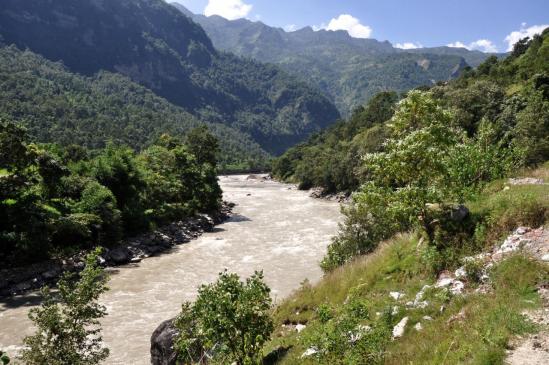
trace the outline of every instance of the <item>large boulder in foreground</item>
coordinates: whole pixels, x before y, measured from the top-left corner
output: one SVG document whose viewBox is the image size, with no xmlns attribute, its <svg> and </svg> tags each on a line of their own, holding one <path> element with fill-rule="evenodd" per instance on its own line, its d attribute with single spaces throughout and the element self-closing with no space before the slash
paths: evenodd
<svg viewBox="0 0 549 365">
<path fill-rule="evenodd" d="M 173 319 L 162 322 L 153 333 L 151 337 L 151 347 L 150 351 L 151 355 L 151 364 L 156 365 L 177 365 L 177 354 L 174 348 L 174 344 L 175 340 L 179 334 L 179 332 L 174 324 L 175 319 Z"/>
</svg>

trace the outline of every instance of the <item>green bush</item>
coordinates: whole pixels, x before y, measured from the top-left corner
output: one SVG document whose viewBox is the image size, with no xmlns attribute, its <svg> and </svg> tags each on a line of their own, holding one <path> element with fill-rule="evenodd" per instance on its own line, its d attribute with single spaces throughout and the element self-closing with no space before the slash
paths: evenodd
<svg viewBox="0 0 549 365">
<path fill-rule="evenodd" d="M 176 321 L 176 325 L 180 330 L 180 335 L 176 342 L 176 347 L 180 360 L 186 363 L 199 363 L 203 361 L 206 353 L 216 361 L 223 363 L 230 363 L 235 362 L 240 365 L 262 364 L 262 345 L 269 340 L 274 325 L 270 316 L 271 305 L 270 290 L 263 281 L 263 272 L 257 272 L 243 283 L 236 274 L 231 274 L 224 272 L 219 274 L 217 282 L 208 285 L 204 285 L 199 288 L 198 297 L 194 303 L 183 303 L 182 311 Z"/>
<path fill-rule="evenodd" d="M 29 317 L 37 328 L 36 334 L 24 338 L 25 349 L 22 354 L 22 360 L 28 365 L 41 365 L 45 364 L 60 365 L 92 365 L 102 363 L 108 356 L 109 350 L 103 346 L 99 319 L 106 315 L 106 308 L 98 303 L 99 296 L 107 290 L 106 284 L 108 279 L 102 268 L 98 264 L 98 255 L 102 252 L 98 249 L 86 257 L 86 264 L 84 270 L 78 274 L 77 280 L 72 273 L 66 273 L 58 283 L 59 296 L 54 296 L 47 287 L 42 289 L 43 301 L 41 306 L 30 310 Z"/>
</svg>

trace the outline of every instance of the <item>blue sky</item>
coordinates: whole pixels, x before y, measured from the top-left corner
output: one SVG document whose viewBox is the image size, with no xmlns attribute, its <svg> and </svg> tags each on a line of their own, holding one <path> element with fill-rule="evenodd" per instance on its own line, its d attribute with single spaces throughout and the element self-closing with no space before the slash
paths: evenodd
<svg viewBox="0 0 549 365">
<path fill-rule="evenodd" d="M 243 17 L 290 30 L 311 26 L 316 29 L 346 29 L 352 36 L 389 41 L 404 48 L 440 46 L 445 45 L 461 46 L 486 51 L 507 51 L 512 44 L 522 37 L 533 35 L 549 25 L 549 0 L 304 0 L 166 0 L 180 2 L 193 12 L 207 15 L 216 14 L 232 19 Z"/>
</svg>

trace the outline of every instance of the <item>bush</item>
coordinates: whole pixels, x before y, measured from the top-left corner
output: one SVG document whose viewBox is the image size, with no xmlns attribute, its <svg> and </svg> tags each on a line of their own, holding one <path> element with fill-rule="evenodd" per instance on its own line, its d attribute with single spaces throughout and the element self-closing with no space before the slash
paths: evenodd
<svg viewBox="0 0 549 365">
<path fill-rule="evenodd" d="M 40 307 L 31 309 L 28 316 L 38 329 L 35 334 L 24 338 L 24 343 L 27 347 L 22 354 L 22 360 L 29 365 L 90 365 L 99 364 L 108 357 L 109 350 L 103 347 L 99 319 L 106 315 L 106 308 L 98 303 L 99 296 L 107 290 L 106 284 L 108 279 L 103 270 L 97 262 L 101 250 L 97 250 L 87 256 L 84 270 L 78 274 L 78 280 L 75 281 L 74 274 L 66 273 L 58 284 L 59 298 L 54 297 L 47 287 L 41 289 L 44 299 Z"/>
<path fill-rule="evenodd" d="M 180 314 L 176 321 L 176 326 L 182 331 L 176 342 L 176 347 L 180 360 L 191 363 L 200 362 L 204 359 L 205 354 L 222 363 L 230 363 L 235 362 L 240 365 L 251 364 L 261 364 L 263 344 L 270 339 L 273 325 L 270 315 L 271 303 L 270 290 L 263 281 L 263 272 L 257 272 L 243 283 L 236 274 L 230 274 L 223 271 L 215 283 L 201 286 L 195 303 L 184 303 Z"/>
</svg>

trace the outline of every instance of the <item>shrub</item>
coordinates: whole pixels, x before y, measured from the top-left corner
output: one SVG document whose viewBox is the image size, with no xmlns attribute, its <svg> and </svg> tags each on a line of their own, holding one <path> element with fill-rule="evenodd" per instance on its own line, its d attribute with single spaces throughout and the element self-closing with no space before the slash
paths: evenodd
<svg viewBox="0 0 549 365">
<path fill-rule="evenodd" d="M 175 345 L 180 359 L 186 362 L 200 362 L 206 354 L 223 363 L 235 362 L 240 365 L 251 364 L 260 364 L 262 359 L 262 345 L 269 340 L 273 329 L 273 325 L 270 315 L 271 303 L 270 290 L 263 281 L 263 272 L 257 272 L 243 283 L 236 274 L 231 274 L 224 272 L 219 274 L 218 282 L 201 286 L 195 304 L 185 303 L 175 325 L 182 331 Z"/>
<path fill-rule="evenodd" d="M 97 250 L 87 256 L 84 270 L 78 274 L 78 280 L 74 280 L 74 275 L 67 272 L 58 283 L 59 293 L 59 298 L 54 297 L 47 287 L 43 288 L 42 292 L 44 299 L 40 307 L 33 309 L 29 312 L 29 317 L 38 329 L 35 334 L 24 339 L 24 344 L 28 347 L 23 351 L 22 358 L 27 365 L 40 365 L 44 364 L 61 365 L 89 365 L 98 364 L 108 357 L 109 350 L 103 347 L 99 319 L 106 315 L 106 308 L 98 303 L 99 296 L 107 290 L 106 284 L 108 279 L 102 268 L 98 266 L 97 260 L 101 250 Z"/>
</svg>

